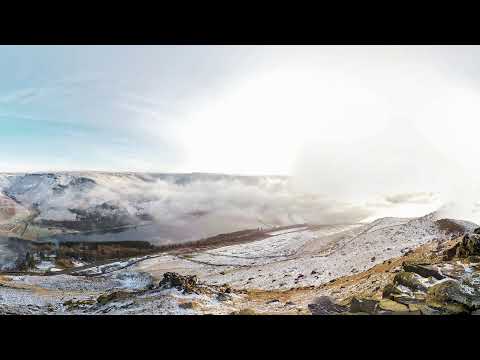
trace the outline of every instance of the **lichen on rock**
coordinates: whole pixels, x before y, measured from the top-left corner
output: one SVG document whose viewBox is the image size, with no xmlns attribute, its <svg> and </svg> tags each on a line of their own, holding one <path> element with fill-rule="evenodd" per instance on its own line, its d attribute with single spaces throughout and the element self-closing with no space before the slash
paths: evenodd
<svg viewBox="0 0 480 360">
<path fill-rule="evenodd" d="M 468 312 L 480 308 L 480 293 L 475 289 L 466 289 L 465 286 L 454 280 L 447 280 L 429 288 L 427 295 L 426 302 L 430 307 L 443 309 L 450 313 L 459 313 Z"/>
<path fill-rule="evenodd" d="M 393 281 L 394 285 L 402 285 L 412 290 L 413 291 L 426 291 L 427 289 L 425 285 L 421 282 L 415 273 L 403 271 L 396 274 Z"/>
<path fill-rule="evenodd" d="M 409 312 L 409 310 L 408 306 L 399 303 L 389 299 L 383 299 L 378 303 L 378 307 L 382 310 L 394 312 Z"/>
</svg>

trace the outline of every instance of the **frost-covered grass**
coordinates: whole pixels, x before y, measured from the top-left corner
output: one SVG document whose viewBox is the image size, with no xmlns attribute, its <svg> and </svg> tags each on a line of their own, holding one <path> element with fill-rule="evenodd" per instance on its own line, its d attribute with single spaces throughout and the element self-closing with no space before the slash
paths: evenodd
<svg viewBox="0 0 480 360">
<path fill-rule="evenodd" d="M 410 219 L 390 218 L 380 219 L 370 224 L 319 228 L 315 230 L 304 228 L 298 228 L 294 231 L 286 231 L 272 232 L 269 238 L 254 242 L 223 247 L 217 249 L 192 253 L 187 257 L 163 256 L 138 265 L 144 271 L 150 271 L 158 277 L 165 271 L 176 271 L 197 275 L 209 282 L 216 284 L 227 283 L 237 288 L 284 289 L 322 284 L 336 278 L 364 271 L 388 259 L 402 255 L 406 251 L 435 239 L 445 239 L 445 235 L 435 223 L 435 217 L 425 217 Z"/>
<path fill-rule="evenodd" d="M 196 251 L 186 254 L 160 254 L 153 256 L 138 257 L 79 270 L 74 275 L 32 276 L 9 276 L 12 286 L 6 288 L 0 287 L 0 305 L 14 306 L 16 296 L 20 297 L 19 304 L 44 307 L 49 302 L 59 307 L 67 299 L 96 299 L 99 295 L 120 290 L 140 295 L 100 306 L 92 306 L 88 311 L 112 314 L 164 314 L 227 313 L 235 309 L 235 301 L 222 302 L 210 295 L 185 294 L 173 289 L 163 290 L 149 290 L 157 284 L 165 272 L 177 272 L 183 275 L 197 275 L 202 283 L 214 285 L 226 284 L 238 289 L 282 290 L 319 285 L 342 276 L 364 271 L 386 260 L 400 256 L 409 249 L 413 249 L 432 240 L 445 240 L 446 236 L 435 223 L 435 217 L 428 216 L 423 218 L 405 219 L 385 218 L 366 225 L 341 225 L 317 227 L 301 227 L 284 231 L 271 231 L 270 237 L 260 240 L 213 249 Z M 445 265 L 438 271 L 451 274 L 457 272 L 463 277 L 473 272 L 462 263 Z M 285 308 L 285 303 L 274 303 L 265 306 L 261 309 Z M 420 279 L 427 286 L 431 286 L 439 281 Z M 186 302 L 196 303 L 191 309 L 181 305 Z M 45 268 L 52 264 L 45 261 Z"/>
</svg>

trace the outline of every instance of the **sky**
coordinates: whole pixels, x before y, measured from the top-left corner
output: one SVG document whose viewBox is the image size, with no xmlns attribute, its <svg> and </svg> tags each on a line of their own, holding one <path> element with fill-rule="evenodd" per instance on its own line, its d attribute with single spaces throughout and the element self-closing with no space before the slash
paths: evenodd
<svg viewBox="0 0 480 360">
<path fill-rule="evenodd" d="M 0 168 L 5 172 L 81 170 L 176 172 L 210 172 L 240 174 L 281 174 L 293 176 L 301 189 L 329 193 L 335 199 L 362 197 L 372 194 L 401 194 L 442 193 L 447 198 L 470 198 L 477 194 L 479 147 L 476 140 L 480 129 L 480 48 L 476 46 L 0 46 Z"/>
</svg>

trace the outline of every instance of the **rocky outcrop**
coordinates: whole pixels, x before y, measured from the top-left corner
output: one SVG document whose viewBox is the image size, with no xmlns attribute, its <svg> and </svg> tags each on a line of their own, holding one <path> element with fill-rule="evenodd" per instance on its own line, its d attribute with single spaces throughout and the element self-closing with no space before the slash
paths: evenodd
<svg viewBox="0 0 480 360">
<path fill-rule="evenodd" d="M 124 291 L 117 291 L 109 294 L 105 294 L 98 297 L 97 299 L 97 303 L 101 305 L 104 305 L 110 302 L 115 301 L 122 301 L 132 297 L 134 294 Z"/>
<path fill-rule="evenodd" d="M 183 309 L 190 310 L 197 310 L 201 308 L 201 306 L 198 302 L 194 301 L 190 301 L 183 303 L 179 304 L 179 307 Z"/>
<path fill-rule="evenodd" d="M 440 253 L 437 257 L 428 262 L 426 256 L 420 261 L 416 259 L 403 262 L 400 268 L 392 268 L 389 272 L 395 272 L 393 278 L 383 289 L 379 298 L 361 298 L 354 296 L 346 302 L 347 311 L 337 311 L 337 313 L 352 314 L 360 313 L 373 315 L 386 314 L 413 314 L 436 315 L 475 314 L 480 313 L 480 261 L 477 261 L 477 256 L 480 234 L 473 234 L 465 235 L 455 247 L 457 255 L 445 261 L 445 254 Z M 331 305 L 325 309 L 337 309 Z M 451 252 L 452 248 L 445 250 Z M 480 228 L 475 231 L 480 232 Z"/>
<path fill-rule="evenodd" d="M 435 223 L 439 228 L 440 230 L 444 231 L 446 235 L 454 237 L 457 237 L 462 235 L 466 233 L 467 230 L 465 226 L 461 224 L 457 221 L 450 219 L 439 219 L 441 220 L 436 220 Z"/>
<path fill-rule="evenodd" d="M 413 262 L 408 262 L 408 261 L 403 263 L 403 269 L 407 272 L 415 273 L 425 278 L 432 277 L 433 277 L 438 280 L 442 280 L 446 277 L 444 276 L 437 271 L 434 267 L 430 266 L 427 264 L 421 264 Z"/>
<path fill-rule="evenodd" d="M 226 293 L 223 293 L 221 292 L 217 294 L 216 299 L 221 302 L 230 301 L 232 300 L 232 296 L 230 294 Z"/>
<path fill-rule="evenodd" d="M 472 256 L 480 256 L 480 228 L 477 228 L 473 234 L 468 234 L 464 235 L 461 242 L 457 248 L 456 252 L 456 256 L 460 258 L 464 258 Z"/>
<path fill-rule="evenodd" d="M 369 299 L 358 299 L 355 297 L 351 300 L 349 312 L 354 313 L 361 313 L 372 314 L 376 313 L 376 312 L 378 308 L 378 301 L 373 300 Z"/>
<path fill-rule="evenodd" d="M 444 251 L 443 258 L 444 261 L 449 261 L 455 259 L 462 259 L 471 258 L 470 260 L 473 262 L 480 262 L 480 228 L 476 228 L 472 233 L 463 235 L 460 241 L 446 250 Z"/>
<path fill-rule="evenodd" d="M 480 307 L 480 228 L 476 228 L 473 232 L 465 234 L 457 244 L 444 252 L 443 261 L 428 265 L 418 267 L 414 269 L 407 264 L 406 268 L 414 271 L 418 274 L 424 277 L 435 278 L 428 287 L 425 298 L 424 305 L 421 309 L 422 313 L 435 314 L 452 314 L 475 313 L 479 311 Z M 428 271 L 424 271 L 426 267 Z"/>
<path fill-rule="evenodd" d="M 382 300 L 378 302 L 378 307 L 379 311 L 383 310 L 385 312 L 396 312 L 405 313 L 409 312 L 409 310 L 408 306 L 398 302 L 388 299 L 382 299 Z"/>
<path fill-rule="evenodd" d="M 198 293 L 202 292 L 200 287 L 198 285 L 198 280 L 195 275 L 189 276 L 183 276 L 177 273 L 172 272 L 168 272 L 163 275 L 163 279 L 160 281 L 159 286 L 161 288 L 174 288 L 185 293 Z"/>
<path fill-rule="evenodd" d="M 396 286 L 400 285 L 404 286 L 408 288 L 412 291 L 426 291 L 426 287 L 420 280 L 421 276 L 418 274 L 411 272 L 406 271 L 402 271 L 395 275 L 393 282 L 394 285 Z"/>
<path fill-rule="evenodd" d="M 470 300 L 473 300 L 462 288 L 458 282 L 451 280 L 446 281 L 432 286 L 428 291 L 426 299 L 426 304 L 430 307 L 445 313 L 457 314 L 462 313 L 469 313 L 467 303 L 471 306 Z"/>
<path fill-rule="evenodd" d="M 313 315 L 333 315 L 343 313 L 348 311 L 349 309 L 348 307 L 344 306 L 334 303 L 332 299 L 326 296 L 323 296 L 316 298 L 314 303 L 308 305 L 309 309 Z"/>
</svg>

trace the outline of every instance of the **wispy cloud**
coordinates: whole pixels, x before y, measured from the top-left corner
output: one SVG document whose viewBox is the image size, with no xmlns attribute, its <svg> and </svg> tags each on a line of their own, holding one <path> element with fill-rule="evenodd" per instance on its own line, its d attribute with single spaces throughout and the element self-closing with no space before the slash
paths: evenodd
<svg viewBox="0 0 480 360">
<path fill-rule="evenodd" d="M 393 195 L 385 197 L 386 201 L 395 204 L 407 203 L 420 204 L 425 204 L 430 203 L 435 200 L 435 194 L 431 192 L 417 192 L 415 193 L 406 193 Z"/>
<path fill-rule="evenodd" d="M 15 90 L 9 93 L 0 94 L 0 103 L 5 104 L 25 104 L 38 97 L 45 93 L 46 89 L 36 88 L 26 88 L 24 89 Z"/>
</svg>

